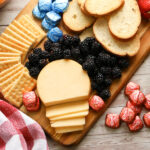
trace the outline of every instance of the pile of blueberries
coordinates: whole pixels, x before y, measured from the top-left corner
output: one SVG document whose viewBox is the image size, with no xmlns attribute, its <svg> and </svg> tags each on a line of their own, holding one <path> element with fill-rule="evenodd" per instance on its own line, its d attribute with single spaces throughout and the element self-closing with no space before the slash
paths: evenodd
<svg viewBox="0 0 150 150">
<path fill-rule="evenodd" d="M 39 48 L 34 49 L 32 54 L 29 55 L 28 59 L 29 61 L 25 64 L 28 69 L 32 77 L 36 78 L 42 69 L 46 64 L 55 60 L 62 59 L 71 59 L 76 61 L 81 64 L 83 68 L 88 74 L 91 80 L 92 89 L 97 91 L 98 95 L 105 100 L 107 100 L 111 95 L 109 88 L 111 84 L 113 79 L 120 78 L 122 74 L 122 69 L 126 69 L 129 65 L 129 61 L 128 57 L 120 57 L 112 54 L 106 51 L 94 37 L 89 37 L 85 39 L 85 40 L 81 42 L 78 36 L 76 36 L 64 35 L 60 40 L 60 41 L 55 43 L 50 40 L 47 40 L 44 44 L 44 46 L 45 50 L 43 51 Z"/>
</svg>

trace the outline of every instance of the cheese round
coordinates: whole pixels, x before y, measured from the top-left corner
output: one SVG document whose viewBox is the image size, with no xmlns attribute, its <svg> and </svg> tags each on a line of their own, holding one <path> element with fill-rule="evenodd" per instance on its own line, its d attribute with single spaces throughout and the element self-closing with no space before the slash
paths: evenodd
<svg viewBox="0 0 150 150">
<path fill-rule="evenodd" d="M 72 60 L 60 59 L 62 60 L 57 60 L 52 62 L 45 66 L 41 72 L 40 73 L 37 80 L 37 90 L 40 97 L 45 106 L 49 106 L 62 103 L 76 101 L 81 100 L 85 100 L 89 98 L 91 90 L 91 85 L 90 80 L 87 73 L 83 70 L 81 65 L 78 63 Z"/>
</svg>

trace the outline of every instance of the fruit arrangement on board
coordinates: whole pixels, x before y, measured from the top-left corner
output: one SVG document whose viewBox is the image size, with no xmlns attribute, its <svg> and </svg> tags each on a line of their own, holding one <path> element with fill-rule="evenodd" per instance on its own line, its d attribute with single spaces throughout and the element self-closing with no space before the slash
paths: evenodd
<svg viewBox="0 0 150 150">
<path fill-rule="evenodd" d="M 0 36 L 0 82 L 1 92 L 6 100 L 17 107 L 24 105 L 28 112 L 37 112 L 40 108 L 41 102 L 45 107 L 45 115 L 50 122 L 49 126 L 55 129 L 55 133 L 65 133 L 85 130 L 84 129 L 90 109 L 92 109 L 98 112 L 102 111 L 111 95 L 110 87 L 113 80 L 122 78 L 122 70 L 127 69 L 130 64 L 130 57 L 134 56 L 138 53 L 140 46 L 140 40 L 139 27 L 141 23 L 141 13 L 145 18 L 149 18 L 149 2 L 130 0 L 73 0 L 69 2 L 68 0 L 39 0 L 37 5 L 32 10 L 32 18 L 29 14 L 22 15 L 17 19 L 12 22 Z M 111 113 L 106 116 L 105 125 L 111 128 L 118 128 L 121 121 L 126 122 L 131 131 L 137 131 L 143 127 L 143 123 L 139 116 L 143 103 L 148 110 L 149 108 L 149 95 L 145 96 L 140 90 L 140 86 L 131 82 L 126 86 L 125 93 L 129 98 L 126 107 L 122 109 L 120 115 Z M 61 20 L 65 29 L 72 32 L 72 35 L 64 34 L 59 25 Z M 143 116 L 146 125 L 150 127 L 149 112 Z M 41 27 L 36 23 L 36 19 L 41 20 Z M 43 48 L 37 47 L 42 40 Z M 47 40 L 43 41 L 47 34 Z"/>
</svg>

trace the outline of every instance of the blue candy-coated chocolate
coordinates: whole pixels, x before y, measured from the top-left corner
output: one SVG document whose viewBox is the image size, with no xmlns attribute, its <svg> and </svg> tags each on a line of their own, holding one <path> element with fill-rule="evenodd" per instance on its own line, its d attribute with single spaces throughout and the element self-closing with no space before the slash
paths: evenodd
<svg viewBox="0 0 150 150">
<path fill-rule="evenodd" d="M 48 30 L 52 30 L 50 29 L 54 28 L 54 26 L 48 23 L 47 22 L 45 18 L 44 18 L 42 22 L 42 25 L 43 29 Z"/>
<path fill-rule="evenodd" d="M 67 9 L 69 4 L 68 0 L 55 0 L 52 4 L 52 10 L 56 12 L 57 13 L 62 13 Z"/>
<path fill-rule="evenodd" d="M 61 16 L 55 12 L 53 11 L 51 11 L 47 13 L 46 14 L 45 18 L 48 23 L 52 25 L 54 25 L 58 24 L 61 18 Z"/>
<path fill-rule="evenodd" d="M 52 0 L 39 0 L 38 4 L 39 8 L 40 11 L 45 12 L 51 11 Z"/>
<path fill-rule="evenodd" d="M 38 9 L 38 5 L 36 5 L 32 12 L 33 16 L 39 19 L 43 19 L 45 17 L 46 13 L 44 12 L 40 12 L 39 7 Z"/>
<path fill-rule="evenodd" d="M 53 28 L 47 33 L 48 40 L 49 39 L 54 42 L 58 42 L 63 35 L 63 32 L 57 27 Z"/>
</svg>

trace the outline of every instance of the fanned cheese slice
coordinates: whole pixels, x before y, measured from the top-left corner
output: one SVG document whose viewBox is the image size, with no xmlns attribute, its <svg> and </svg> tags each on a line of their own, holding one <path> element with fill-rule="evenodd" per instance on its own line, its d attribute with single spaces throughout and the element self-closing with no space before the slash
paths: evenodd
<svg viewBox="0 0 150 150">
<path fill-rule="evenodd" d="M 66 127 L 60 128 L 62 127 L 58 128 L 55 128 L 55 132 L 58 133 L 67 133 L 71 132 L 80 131 L 84 129 L 84 126 L 77 126 L 75 127 Z"/>
</svg>

